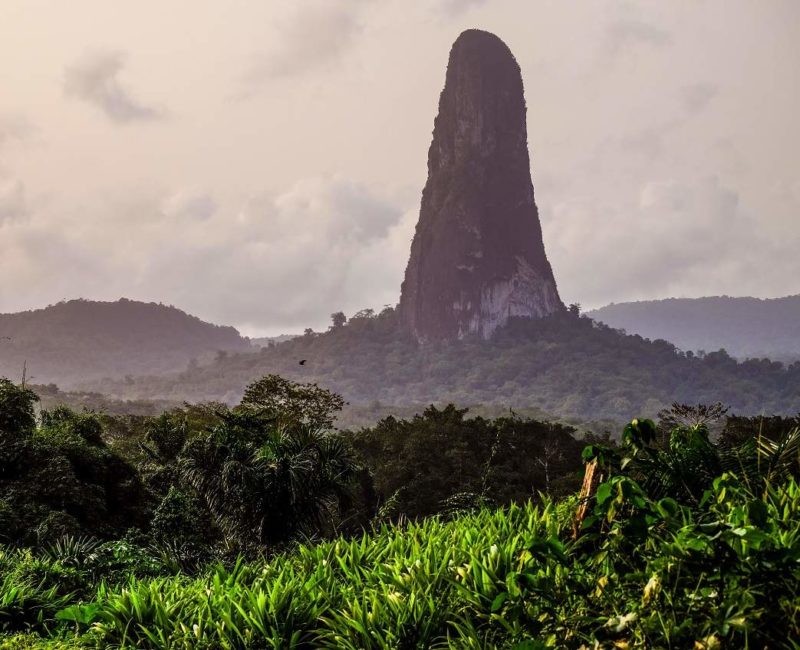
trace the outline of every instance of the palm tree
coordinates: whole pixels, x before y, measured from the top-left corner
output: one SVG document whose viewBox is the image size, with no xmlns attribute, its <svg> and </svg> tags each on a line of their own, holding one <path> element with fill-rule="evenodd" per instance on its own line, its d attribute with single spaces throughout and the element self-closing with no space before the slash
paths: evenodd
<svg viewBox="0 0 800 650">
<path fill-rule="evenodd" d="M 301 535 L 313 535 L 335 526 L 339 510 L 347 501 L 351 484 L 359 469 L 349 445 L 339 436 L 305 423 L 282 424 L 247 412 L 229 411 L 221 414 L 221 424 L 186 446 L 179 462 L 180 475 L 202 496 L 229 546 L 244 548 L 275 545 Z"/>
</svg>

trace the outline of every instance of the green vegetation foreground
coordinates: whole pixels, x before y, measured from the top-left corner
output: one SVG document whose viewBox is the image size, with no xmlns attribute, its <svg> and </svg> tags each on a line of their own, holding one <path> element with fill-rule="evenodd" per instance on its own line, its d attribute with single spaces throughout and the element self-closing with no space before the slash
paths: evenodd
<svg viewBox="0 0 800 650">
<path fill-rule="evenodd" d="M 299 547 L 265 561 L 212 566 L 194 578 L 181 574 L 152 578 L 129 577 L 110 586 L 102 581 L 88 597 L 80 599 L 65 586 L 66 577 L 92 571 L 99 549 L 74 542 L 39 553 L 7 550 L 0 557 L 0 630 L 29 633 L 0 641 L 0 647 L 15 648 L 51 642 L 57 647 L 213 648 L 316 647 L 347 648 L 507 647 L 524 648 L 800 648 L 800 486 L 795 482 L 800 436 L 796 430 L 776 441 L 752 439 L 728 448 L 711 442 L 705 425 L 677 426 L 664 444 L 652 422 L 635 420 L 624 430 L 621 448 L 588 446 L 583 455 L 605 473 L 577 540 L 571 534 L 577 499 L 481 511 L 446 521 L 436 517 L 403 526 L 384 526 L 358 537 Z"/>
</svg>

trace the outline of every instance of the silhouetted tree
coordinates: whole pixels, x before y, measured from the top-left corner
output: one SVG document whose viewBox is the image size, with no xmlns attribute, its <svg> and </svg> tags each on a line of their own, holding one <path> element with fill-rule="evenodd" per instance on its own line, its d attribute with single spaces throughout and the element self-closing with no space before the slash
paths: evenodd
<svg viewBox="0 0 800 650">
<path fill-rule="evenodd" d="M 317 428 L 327 428 L 332 427 L 335 416 L 342 409 L 344 402 L 342 397 L 315 384 L 296 383 L 276 375 L 267 375 L 247 387 L 238 410 L 275 420 L 279 424 L 304 424 Z"/>
</svg>

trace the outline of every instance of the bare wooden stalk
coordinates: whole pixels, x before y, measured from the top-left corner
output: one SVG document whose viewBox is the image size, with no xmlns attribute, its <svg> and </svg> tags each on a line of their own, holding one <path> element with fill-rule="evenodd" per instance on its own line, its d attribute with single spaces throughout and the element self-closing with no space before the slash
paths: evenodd
<svg viewBox="0 0 800 650">
<path fill-rule="evenodd" d="M 573 527 L 573 539 L 577 539 L 580 533 L 581 528 L 588 511 L 590 501 L 594 496 L 599 483 L 601 474 L 598 467 L 597 459 L 594 459 L 586 464 L 584 478 L 579 498 L 579 503 Z"/>
</svg>

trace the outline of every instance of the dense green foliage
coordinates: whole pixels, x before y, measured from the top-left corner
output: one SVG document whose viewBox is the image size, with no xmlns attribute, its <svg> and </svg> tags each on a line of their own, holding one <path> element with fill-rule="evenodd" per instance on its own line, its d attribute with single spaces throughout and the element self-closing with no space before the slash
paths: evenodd
<svg viewBox="0 0 800 650">
<path fill-rule="evenodd" d="M 580 486 L 581 470 L 580 454 L 583 444 L 573 437 L 574 429 L 567 426 L 511 416 L 491 420 L 468 417 L 466 410 L 449 405 L 443 409 L 429 408 L 422 414 L 404 421 L 391 417 L 353 434 L 352 441 L 358 453 L 374 471 L 376 489 L 383 499 L 382 512 L 388 516 L 424 516 L 478 505 L 524 502 L 541 492 L 556 495 L 573 492 Z"/>
<path fill-rule="evenodd" d="M 195 368 L 174 376 L 105 384 L 102 388 L 119 397 L 141 399 L 160 398 L 193 401 L 218 400 L 233 402 L 240 400 L 246 385 L 267 373 L 275 373 L 296 381 L 313 382 L 337 393 L 353 404 L 414 405 L 478 404 L 518 409 L 533 407 L 561 416 L 625 421 L 632 411 L 652 416 L 673 402 L 724 402 L 740 414 L 792 414 L 800 411 L 800 361 L 788 367 L 764 359 L 738 363 L 723 351 L 710 352 L 702 357 L 679 351 L 672 344 L 624 334 L 570 312 L 543 319 L 514 321 L 488 341 L 472 339 L 420 346 L 403 335 L 391 308 L 378 315 L 364 313 L 322 334 L 311 333 L 262 350 L 257 354 L 230 354 L 210 365 Z"/>
<path fill-rule="evenodd" d="M 228 544 L 241 548 L 271 546 L 292 539 L 300 533 L 315 534 L 337 525 L 340 513 L 349 499 L 348 488 L 360 469 L 347 443 L 339 436 L 325 434 L 307 425 L 296 425 L 286 428 L 267 427 L 259 419 L 236 413 L 225 417 L 224 425 L 188 444 L 179 455 L 179 472 L 186 485 L 191 486 L 203 501 Z"/>
<path fill-rule="evenodd" d="M 316 386 L 295 384 L 270 375 L 253 384 L 238 408 L 217 404 L 179 407 L 155 416 L 114 416 L 52 407 L 35 416 L 36 395 L 5 381 L 0 387 L 0 431 L 0 512 L 3 540 L 31 544 L 67 533 L 108 539 L 123 536 L 129 528 L 142 530 L 156 541 L 182 545 L 207 557 L 206 548 L 280 543 L 300 535 L 322 535 L 355 530 L 372 518 L 411 518 L 493 504 L 520 503 L 541 493 L 560 495 L 575 491 L 580 481 L 580 446 L 573 427 L 510 415 L 494 419 L 469 416 L 464 409 L 431 407 L 410 419 L 386 418 L 373 426 L 350 432 L 324 433 L 341 404 L 340 398 Z M 796 419 L 727 417 L 715 426 L 723 441 L 733 444 L 761 435 L 774 440 L 800 422 Z M 219 508 L 227 503 L 255 515 L 272 511 L 272 519 L 281 519 L 280 534 L 230 534 L 235 526 Z M 303 489 L 292 488 L 297 509 L 307 513 L 290 524 L 277 475 Z M 225 500 L 213 495 L 253 493 L 256 484 L 260 494 L 272 484 L 274 505 L 250 503 L 239 497 Z M 693 423 L 662 414 L 667 427 Z M 340 484 L 330 481 L 333 474 L 341 478 Z M 309 506 L 318 513 L 309 519 Z"/>
<path fill-rule="evenodd" d="M 220 648 L 299 647 L 364 648 L 488 647 L 559 648 L 598 647 L 793 648 L 800 637 L 800 487 L 789 474 L 757 474 L 747 482 L 728 472 L 713 478 L 697 503 L 687 495 L 657 497 L 633 478 L 640 468 L 628 470 L 640 455 L 651 456 L 654 425 L 636 421 L 626 430 L 624 446 L 612 455 L 633 460 L 616 465 L 609 449 L 594 448 L 590 453 L 602 455 L 610 476 L 599 486 L 594 511 L 576 542 L 570 535 L 575 500 L 481 511 L 446 522 L 434 517 L 404 526 L 383 526 L 363 536 L 301 547 L 264 561 L 213 566 L 192 578 L 162 563 L 162 577 L 127 578 L 113 569 L 87 598 L 85 581 L 104 555 L 95 549 L 54 549 L 43 555 L 7 550 L 0 557 L 6 579 L 0 587 L 0 624 L 7 632 L 25 630 L 88 647 L 115 645 L 140 648 Z M 58 589 L 70 575 L 80 590 L 66 595 Z M 676 430 L 675 437 L 704 436 L 701 430 Z M 766 451 L 749 459 L 771 462 L 775 457 Z M 36 636 L 17 637 L 14 642 L 34 643 Z M 159 560 L 150 554 L 149 563 L 158 566 Z"/>
<path fill-rule="evenodd" d="M 42 410 L 37 422 L 33 411 L 36 395 L 5 381 L 0 388 L 0 413 L 10 421 L 0 451 L 7 462 L 0 470 L 0 516 L 6 521 L 4 541 L 31 544 L 63 534 L 119 538 L 131 528 L 156 542 L 182 546 L 183 553 L 207 559 L 210 554 L 279 546 L 299 537 L 329 536 L 336 532 L 357 531 L 372 518 L 410 518 L 490 504 L 522 502 L 541 493 L 574 490 L 580 479 L 580 449 L 573 428 L 510 415 L 494 420 L 468 416 L 451 405 L 440 411 L 432 407 L 408 420 L 389 418 L 372 427 L 353 432 L 332 432 L 328 430 L 342 403 L 341 398 L 319 387 L 267 376 L 252 384 L 238 407 L 210 404 L 171 409 L 158 416 L 113 416 L 58 407 Z"/>
<path fill-rule="evenodd" d="M 795 648 L 800 637 L 800 431 L 797 419 L 727 417 L 724 407 L 675 405 L 659 421 L 633 420 L 618 441 L 591 436 L 580 445 L 570 427 L 510 416 L 488 421 L 448 405 L 402 421 L 391 417 L 358 432 L 327 432 L 342 399 L 319 387 L 268 376 L 251 385 L 238 407 L 210 404 L 173 409 L 156 417 L 115 418 L 58 407 L 36 412 L 36 394 L 0 380 L 0 530 L 7 534 L 0 548 L 0 647 L 262 648 L 267 647 L 396 648 L 758 647 Z M 581 448 L 584 461 L 595 460 L 603 476 L 575 537 Z"/>
<path fill-rule="evenodd" d="M 0 542 L 40 545 L 67 535 L 88 535 L 101 539 L 120 538 L 129 531 L 149 534 L 155 541 L 209 548 L 219 541 L 228 548 L 285 542 L 299 534 L 312 534 L 336 528 L 340 508 L 358 502 L 349 489 L 363 471 L 342 435 L 324 432 L 319 425 L 329 422 L 341 399 L 319 388 L 292 385 L 278 378 L 268 377 L 254 385 L 246 401 L 235 410 L 218 404 L 174 410 L 155 417 L 121 419 L 59 407 L 35 413 L 37 396 L 30 390 L 0 379 Z M 280 402 L 286 409 L 279 418 L 270 406 Z"/>
<path fill-rule="evenodd" d="M 282 425 L 295 423 L 315 428 L 332 428 L 336 413 L 342 409 L 344 400 L 338 395 L 312 384 L 298 384 L 276 375 L 268 375 L 247 386 L 241 401 L 241 408 L 248 413 L 268 418 Z"/>
<path fill-rule="evenodd" d="M 37 398 L 30 390 L 17 387 L 7 380 L 0 378 L 0 541 L 11 542 L 42 543 L 69 534 L 89 534 L 101 537 L 120 536 L 127 527 L 144 524 L 147 504 L 139 476 L 132 465 L 109 449 L 101 437 L 102 427 L 98 418 L 91 414 L 77 414 L 63 407 L 41 412 L 41 426 L 36 425 L 34 408 Z"/>
</svg>

